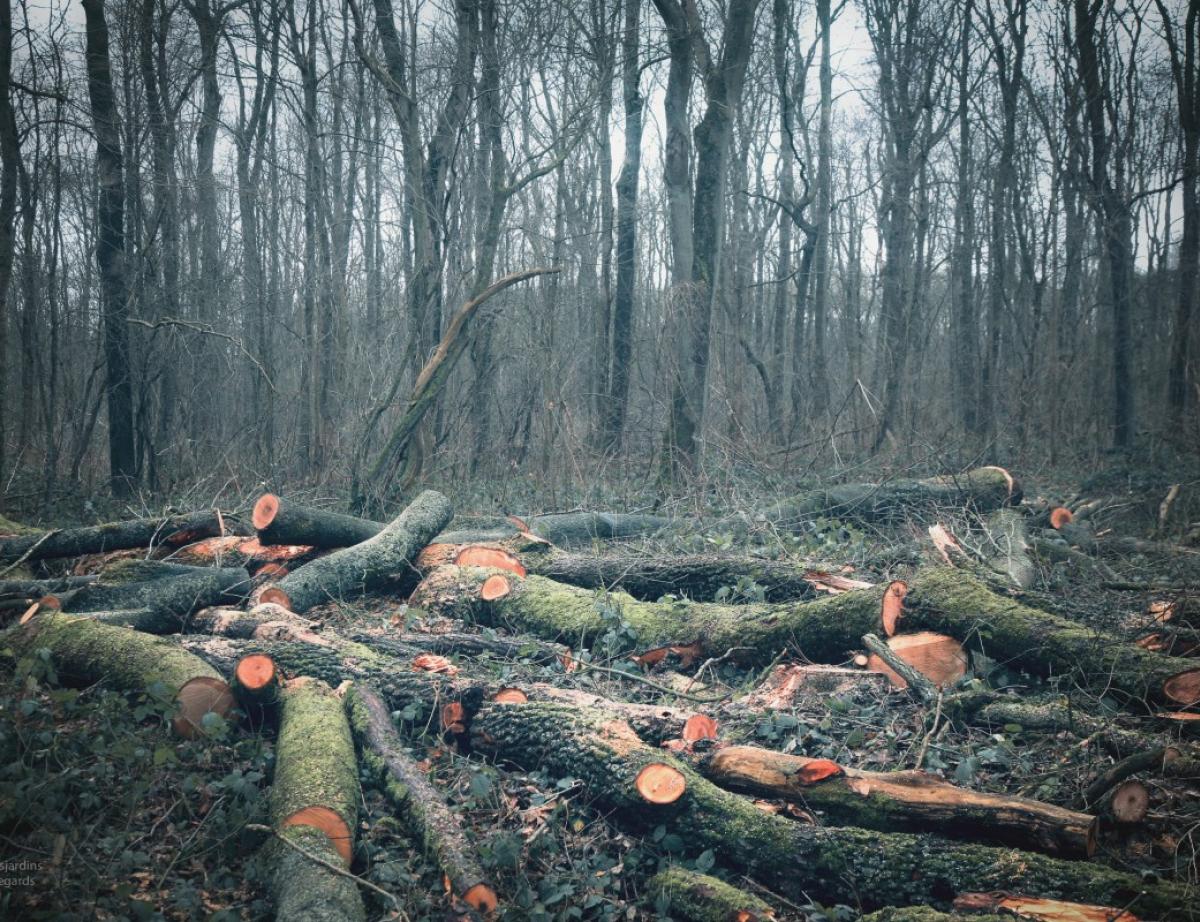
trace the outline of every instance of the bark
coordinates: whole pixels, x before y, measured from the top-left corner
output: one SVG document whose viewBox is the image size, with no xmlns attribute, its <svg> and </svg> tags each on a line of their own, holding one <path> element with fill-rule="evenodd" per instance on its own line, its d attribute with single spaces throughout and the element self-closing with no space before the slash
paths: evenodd
<svg viewBox="0 0 1200 922">
<path fill-rule="evenodd" d="M 801 603 L 732 605 L 678 602 L 646 603 L 622 593 L 610 593 L 599 607 L 594 593 L 537 576 L 520 577 L 505 571 L 445 566 L 428 575 L 409 601 L 433 613 L 491 625 L 509 625 L 547 639 L 590 643 L 610 629 L 604 612 L 616 610 L 641 649 L 695 643 L 703 656 L 722 655 L 737 646 L 740 661 L 764 665 L 785 649 L 794 648 L 814 661 L 840 662 L 860 646 L 862 635 L 880 630 L 883 588 L 872 588 Z M 959 570 L 939 568 L 920 571 L 909 581 L 901 630 L 929 630 L 949 635 L 999 661 L 1041 674 L 1070 675 L 1135 704 L 1148 698 L 1185 704 L 1200 700 L 1200 671 L 1194 661 L 1163 656 L 996 594 L 979 580 Z M 487 602 L 479 597 L 484 580 L 500 574 L 512 585 L 509 593 Z"/>
<path fill-rule="evenodd" d="M 415 562 L 419 571 L 428 572 L 440 565 L 456 563 L 459 556 L 472 550 L 493 549 L 514 557 L 527 572 L 588 589 L 620 589 L 639 599 L 656 600 L 667 594 L 685 596 L 702 601 L 711 601 L 723 590 L 731 590 L 744 581 L 751 582 L 762 591 L 766 601 L 782 601 L 810 597 L 817 593 L 816 585 L 824 575 L 789 562 L 742 556 L 703 554 L 663 557 L 651 555 L 573 553 L 517 534 L 513 537 L 455 544 L 433 543 L 424 550 Z"/>
<path fill-rule="evenodd" d="M 161 544 L 179 546 L 204 538 L 239 531 L 248 533 L 238 521 L 214 510 L 183 515 L 126 520 L 99 525 L 65 529 L 34 535 L 0 539 L 0 560 L 26 559 L 31 560 L 102 553 L 114 550 L 145 547 L 150 548 Z"/>
<path fill-rule="evenodd" d="M 826 762 L 749 746 L 730 746 L 701 759 L 698 768 L 706 778 L 724 788 L 765 797 L 784 799 L 822 813 L 826 821 L 837 825 L 876 829 L 886 832 L 924 832 L 1008 845 L 1066 856 L 1093 855 L 1096 844 L 1096 820 L 1093 816 L 1025 798 L 979 792 L 957 787 L 921 771 L 872 772 L 843 767 L 833 776 L 809 782 L 805 772 Z"/>
<path fill-rule="evenodd" d="M 394 574 L 402 573 L 419 552 L 451 520 L 452 512 L 448 499 L 433 491 L 424 491 L 392 522 L 372 538 L 313 561 L 291 572 L 263 595 L 263 601 L 276 602 L 299 614 L 326 601 L 337 600 L 385 585 Z"/>
<path fill-rule="evenodd" d="M 662 516 L 642 514 L 600 513 L 579 512 L 575 513 L 559 513 L 529 516 L 523 520 L 533 533 L 557 545 L 566 547 L 591 544 L 594 540 L 609 540 L 645 536 L 661 530 L 670 524 L 670 520 Z"/>
<path fill-rule="evenodd" d="M 80 588 L 96 581 L 97 577 L 93 575 L 87 576 L 67 576 L 53 579 L 35 580 L 26 580 L 20 579 L 0 581 L 0 598 L 21 597 L 31 597 L 36 598 L 61 592 Z"/>
<path fill-rule="evenodd" d="M 264 850 L 269 869 L 268 883 L 275 906 L 275 918 L 281 922 L 362 922 L 366 919 L 365 908 L 354 880 L 338 874 L 312 860 L 311 855 L 337 867 L 340 857 L 327 836 L 319 830 L 308 826 L 291 826 L 279 833 L 281 839 L 270 842 Z"/>
<path fill-rule="evenodd" d="M 115 102 L 109 48 L 109 35 L 103 0 L 86 0 L 83 5 L 86 19 L 86 53 L 90 107 L 97 144 L 97 185 L 98 189 L 96 258 L 101 280 L 104 355 L 109 439 L 110 485 L 115 494 L 124 495 L 129 492 L 136 477 L 133 422 L 133 397 L 128 319 L 129 299 L 125 260 L 125 185 L 120 121 Z"/>
<path fill-rule="evenodd" d="M 672 916 L 695 922 L 757 922 L 774 918 L 774 911 L 764 901 L 717 878 L 678 866 L 673 866 L 654 875 L 646 884 L 646 903 L 657 912 L 663 903 Z"/>
<path fill-rule="evenodd" d="M 12 53 L 12 3 L 5 3 L 0 11 L 0 170 L 0 290 L 0 364 L 7 364 L 10 293 L 15 247 L 14 221 L 16 213 L 18 172 L 21 168 L 20 144 L 11 99 Z M 0 477 L 4 474 L 6 463 L 6 409 L 9 404 L 6 397 L 7 375 L 0 372 Z"/>
<path fill-rule="evenodd" d="M 223 717 L 232 709 L 233 697 L 225 680 L 206 662 L 169 641 L 125 628 L 99 623 L 86 618 L 41 611 L 26 624 L 9 630 L 4 637 L 5 642 L 19 657 L 34 655 L 38 650 L 48 649 L 58 680 L 83 685 L 104 682 L 118 690 L 141 693 L 151 690 L 178 707 L 172 726 L 182 736 L 189 737 L 201 734 L 204 716 L 211 712 Z"/>
<path fill-rule="evenodd" d="M 1035 584 L 1037 574 L 1030 556 L 1023 515 L 1017 509 L 1003 508 L 993 513 L 987 520 L 986 529 L 992 552 L 989 556 L 988 566 L 1003 577 L 1008 583 L 1022 589 L 1029 589 Z"/>
<path fill-rule="evenodd" d="M 1021 486 L 1001 467 L 983 467 L 958 475 L 945 475 L 919 480 L 899 480 L 878 484 L 847 484 L 800 494 L 765 510 L 761 517 L 773 526 L 787 528 L 816 517 L 842 518 L 866 523 L 902 521 L 921 511 L 931 511 L 941 507 L 959 508 L 969 505 L 982 512 L 1021 502 Z"/>
<path fill-rule="evenodd" d="M 194 572 L 186 574 L 170 574 L 149 580 L 119 584 L 97 582 L 78 590 L 64 600 L 62 610 L 72 613 L 108 612 L 112 617 L 103 618 L 110 623 L 126 623 L 140 630 L 155 634 L 176 633 L 186 628 L 191 613 L 201 608 L 225 602 L 241 601 L 250 590 L 250 581 L 245 570 L 237 568 L 187 568 Z M 119 609 L 139 610 L 138 616 L 128 613 L 126 622 L 116 615 Z"/>
<path fill-rule="evenodd" d="M 402 815 L 406 825 L 444 874 L 455 897 L 481 912 L 489 912 L 497 908 L 496 894 L 481 866 L 458 816 L 450 810 L 441 794 L 405 750 L 390 716 L 389 709 L 377 691 L 365 685 L 353 684 L 344 696 L 345 707 L 365 765 L 382 780 L 384 791 Z"/>
<path fill-rule="evenodd" d="M 1183 891 L 1173 883 L 1146 887 L 1137 876 L 1084 862 L 1070 862 L 1033 853 L 969 844 L 954 844 L 920 835 L 809 826 L 762 812 L 748 800 L 718 788 L 684 764 L 642 743 L 628 726 L 601 711 L 548 704 L 485 704 L 472 720 L 470 737 L 475 748 L 500 760 L 562 776 L 579 777 L 598 806 L 631 831 L 642 832 L 664 823 L 683 839 L 689 852 L 711 849 L 724 861 L 790 898 L 835 903 L 849 891 L 858 894 L 865 908 L 916 903 L 943 904 L 959 892 L 1003 888 L 1122 905 L 1132 896 L 1143 893 L 1136 906 L 1156 918 L 1180 917 L 1186 904 Z M 650 804 L 639 793 L 634 779 L 650 764 L 663 765 L 682 776 L 686 791 L 670 804 Z"/>
<path fill-rule="evenodd" d="M 622 36 L 622 76 L 625 152 L 616 190 L 616 282 L 612 313 L 611 365 L 608 376 L 609 389 L 602 410 L 603 450 L 613 455 L 620 451 L 627 409 L 633 348 L 634 293 L 637 270 L 638 203 L 644 99 L 640 93 L 639 38 L 640 0 L 624 0 L 624 30 Z"/>
<path fill-rule="evenodd" d="M 309 545 L 322 548 L 340 548 L 360 543 L 374 537 L 383 528 L 383 524 L 352 516 L 296 503 L 273 494 L 263 494 L 255 504 L 252 521 L 260 541 L 263 545 Z"/>
<path fill-rule="evenodd" d="M 324 833 L 340 857 L 342 867 L 348 867 L 352 860 L 359 798 L 358 772 L 351 732 L 341 702 L 328 685 L 317 679 L 302 677 L 290 681 L 279 693 L 279 727 L 275 750 L 275 769 L 272 781 L 269 806 L 271 824 L 277 832 L 296 825 L 315 827 Z"/>
</svg>

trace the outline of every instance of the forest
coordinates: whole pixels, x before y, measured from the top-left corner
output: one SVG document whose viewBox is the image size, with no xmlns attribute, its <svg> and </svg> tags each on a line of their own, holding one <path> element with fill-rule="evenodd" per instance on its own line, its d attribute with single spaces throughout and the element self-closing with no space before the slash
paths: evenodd
<svg viewBox="0 0 1200 922">
<path fill-rule="evenodd" d="M 0 918 L 43 920 L 628 920 L 831 922 L 1135 922 L 1200 914 L 1200 0 L 0 0 Z"/>
</svg>

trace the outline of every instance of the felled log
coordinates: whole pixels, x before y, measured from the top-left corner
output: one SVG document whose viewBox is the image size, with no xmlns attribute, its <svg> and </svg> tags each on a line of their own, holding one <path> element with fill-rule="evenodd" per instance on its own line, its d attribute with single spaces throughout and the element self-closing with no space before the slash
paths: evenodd
<svg viewBox="0 0 1200 922">
<path fill-rule="evenodd" d="M 1136 753 L 1119 761 L 1098 775 L 1083 792 L 1082 801 L 1085 806 L 1099 803 L 1106 793 L 1133 775 L 1143 771 L 1160 770 L 1167 764 L 1180 758 L 1182 754 L 1176 746 L 1162 746 Z"/>
<path fill-rule="evenodd" d="M 261 596 L 261 601 L 277 603 L 299 614 L 326 601 L 343 599 L 386 584 L 390 577 L 408 567 L 417 554 L 452 518 L 450 502 L 438 492 L 424 491 L 394 521 L 372 538 L 315 560 L 291 572 Z"/>
<path fill-rule="evenodd" d="M 298 567 L 318 553 L 317 548 L 307 545 L 265 545 L 258 537 L 224 536 L 205 539 L 185 546 L 172 553 L 168 559 L 174 562 L 196 566 L 238 566 L 255 573 L 264 566 L 273 565 L 277 567 Z"/>
<path fill-rule="evenodd" d="M 63 602 L 63 610 L 72 613 L 111 611 L 122 609 L 139 610 L 143 613 L 132 626 L 151 633 L 172 633 L 184 629 L 189 615 L 198 609 L 243 597 L 251 585 L 245 570 L 237 568 L 210 568 L 184 567 L 186 571 L 139 582 L 116 584 L 96 582 L 71 593 Z"/>
<path fill-rule="evenodd" d="M 367 686 L 357 683 L 350 686 L 344 697 L 345 708 L 365 764 L 384 780 L 384 791 L 400 812 L 408 826 L 443 873 L 454 896 L 480 912 L 490 912 L 496 908 L 498 901 L 496 893 L 480 864 L 458 817 L 447 806 L 444 799 L 404 749 L 391 719 L 389 709 L 379 694 Z"/>
<path fill-rule="evenodd" d="M 937 700 L 940 688 L 952 686 L 967 673 L 968 658 L 961 644 L 947 635 L 930 632 L 918 632 L 910 634 L 900 634 L 890 637 L 886 643 L 873 634 L 865 634 L 862 639 L 870 653 L 866 669 L 884 674 L 893 687 L 910 690 L 922 701 L 933 703 Z"/>
<path fill-rule="evenodd" d="M 1096 843 L 1096 820 L 1093 816 L 1025 798 L 979 792 L 957 787 L 921 771 L 874 772 L 839 766 L 824 759 L 812 759 L 749 746 L 729 746 L 702 757 L 697 765 L 705 777 L 724 788 L 793 802 L 823 813 L 829 823 L 891 831 L 929 832 L 961 838 L 1006 844 L 1060 855 L 1093 855 Z"/>
<path fill-rule="evenodd" d="M 237 530 L 249 532 L 234 518 L 213 510 L 182 515 L 137 519 L 84 527 L 55 530 L 41 534 L 0 539 L 0 560 L 14 560 L 24 557 L 29 560 L 63 557 L 73 557 L 119 549 L 149 547 L 160 545 L 180 546 L 202 538 L 225 534 Z"/>
<path fill-rule="evenodd" d="M 306 545 L 321 548 L 339 548 L 352 546 L 372 538 L 384 528 L 385 524 L 297 503 L 269 493 L 259 497 L 254 507 L 251 520 L 262 545 Z"/>
<path fill-rule="evenodd" d="M 279 832 L 293 826 L 308 826 L 321 831 L 336 851 L 343 867 L 348 867 L 352 859 L 359 795 L 357 764 L 351 733 L 341 702 L 328 685 L 317 679 L 302 677 L 289 681 L 279 694 L 279 725 L 269 806 L 272 827 Z"/>
<path fill-rule="evenodd" d="M 40 611 L 25 624 L 11 629 L 3 635 L 4 643 L 21 656 L 42 648 L 49 649 L 59 681 L 87 684 L 103 681 L 119 691 L 143 692 L 152 685 L 161 684 L 169 701 L 175 702 L 177 710 L 173 720 L 173 728 L 180 736 L 191 737 L 201 734 L 204 716 L 211 712 L 223 717 L 231 710 L 234 702 L 233 695 L 221 674 L 202 659 L 163 639 L 135 631 L 104 624 L 82 617 Z"/>
<path fill-rule="evenodd" d="M 674 556 L 611 554 L 597 555 L 568 552 L 555 546 L 518 535 L 512 538 L 489 542 L 453 544 L 433 543 L 424 550 L 417 561 L 417 568 L 426 571 L 440 565 L 460 562 L 459 557 L 477 556 L 489 549 L 509 554 L 528 572 L 572 585 L 590 589 L 620 589 L 639 599 L 655 600 L 669 594 L 711 602 L 722 589 L 728 590 L 743 581 L 755 583 L 767 601 L 785 601 L 816 596 L 822 574 L 786 561 L 776 561 L 752 557 L 702 554 Z"/>
<path fill-rule="evenodd" d="M 1022 497 L 1021 487 L 1007 471 L 998 467 L 983 467 L 958 475 L 945 475 L 919 480 L 899 480 L 878 484 L 868 483 L 848 484 L 802 493 L 764 510 L 760 518 L 771 526 L 788 529 L 817 517 L 836 518 L 868 523 L 902 520 L 914 514 L 942 507 L 972 507 L 978 511 L 985 512 L 1007 505 L 1019 503 Z"/>
<path fill-rule="evenodd" d="M 400 633 L 383 636 L 364 632 L 348 632 L 347 639 L 370 645 L 380 651 L 403 657 L 409 657 L 415 652 L 427 652 L 448 656 L 453 655 L 474 657 L 493 656 L 508 660 L 526 660 L 537 665 L 550 665 L 563 660 L 570 652 L 567 647 L 530 637 L 508 637 L 456 632 L 434 634 L 416 633 Z"/>
<path fill-rule="evenodd" d="M 671 524 L 671 520 L 665 517 L 647 514 L 592 512 L 571 512 L 526 516 L 518 520 L 518 529 L 522 523 L 527 526 L 527 530 L 561 547 L 585 546 L 597 540 L 623 539 L 654 534 Z"/>
<path fill-rule="evenodd" d="M 766 902 L 717 878 L 675 865 L 659 872 L 647 881 L 645 902 L 650 909 L 660 913 L 663 904 L 672 917 L 698 922 L 760 922 L 776 918 L 774 911 Z"/>
<path fill-rule="evenodd" d="M 186 626 L 190 633 L 219 635 L 239 639 L 258 637 L 265 639 L 280 639 L 281 635 L 291 636 L 310 631 L 315 624 L 280 606 L 266 603 L 255 606 L 248 611 L 237 608 L 209 607 L 195 612 L 188 620 Z"/>
<path fill-rule="evenodd" d="M 265 639 L 234 640 L 227 638 L 189 635 L 176 638 L 180 646 L 207 661 L 223 674 L 232 674 L 241 658 L 251 654 L 265 654 L 285 676 L 311 676 L 335 687 L 346 681 L 365 682 L 379 691 L 392 711 L 405 713 L 407 724 L 417 727 L 436 725 L 441 705 L 448 701 L 465 701 L 473 708 L 483 696 L 471 682 L 461 682 L 444 674 L 414 670 L 412 663 L 373 649 L 369 645 L 321 637 L 321 643 L 290 640 L 280 641 Z"/>
<path fill-rule="evenodd" d="M 949 635 L 998 660 L 1041 674 L 1074 675 L 1137 702 L 1149 697 L 1185 705 L 1200 701 L 1200 669 L 1194 661 L 1163 656 L 1001 596 L 967 573 L 946 568 L 919 570 L 909 583 L 901 626 L 906 631 L 922 629 Z M 695 643 L 702 655 L 720 655 L 737 646 L 741 661 L 765 665 L 784 648 L 795 647 L 813 661 L 839 662 L 858 647 L 862 636 L 880 628 L 884 589 L 869 589 L 799 603 L 731 605 L 681 602 L 646 603 L 622 593 L 608 593 L 607 603 L 631 629 L 642 649 Z M 523 578 L 505 571 L 447 566 L 431 572 L 412 595 L 411 603 L 438 614 L 491 625 L 508 625 L 548 639 L 594 640 L 610 628 L 593 593 L 533 575 Z M 484 600 L 483 583 L 497 576 L 508 589 Z"/>
<path fill-rule="evenodd" d="M 278 839 L 267 843 L 265 853 L 269 870 L 268 885 L 275 907 L 275 918 L 281 922 L 365 922 L 366 912 L 356 883 L 351 879 L 332 870 L 340 865 L 341 856 L 325 834 L 319 829 L 305 825 L 295 825 L 277 832 Z"/>
<path fill-rule="evenodd" d="M 14 579 L 10 580 L 0 580 L 0 599 L 9 598 L 40 598 L 44 596 L 79 588 L 95 581 L 97 577 L 93 576 L 70 576 L 40 580 L 33 579 L 29 580 Z"/>
<path fill-rule="evenodd" d="M 958 912 L 945 912 L 926 906 L 908 906 L 906 907 L 887 907 L 868 914 L 861 917 L 861 922 L 1013 922 L 1013 916 L 990 913 L 984 914 L 966 914 Z"/>
<path fill-rule="evenodd" d="M 1044 922 L 1139 922 L 1137 917 L 1116 906 L 1105 906 L 1066 902 L 1059 900 L 1020 895 L 1001 891 L 984 893 L 964 893 L 955 898 L 954 905 L 955 910 L 993 912 Z"/>
<path fill-rule="evenodd" d="M 518 705 L 485 703 L 471 722 L 471 742 L 476 749 L 505 762 L 582 780 L 594 802 L 629 830 L 641 832 L 664 823 L 685 842 L 689 853 L 712 849 L 723 862 L 744 871 L 788 898 L 837 902 L 854 892 L 869 909 L 880 905 L 935 904 L 958 892 L 1006 887 L 1032 893 L 1051 892 L 1067 898 L 1120 904 L 1145 891 L 1137 905 L 1156 918 L 1179 917 L 1187 904 L 1181 887 L 1166 883 L 1146 888 L 1137 876 L 1084 862 L 1067 861 L 1034 853 L 936 839 L 928 836 L 851 828 L 817 828 L 762 812 L 751 801 L 717 787 L 689 766 L 642 743 L 627 725 L 602 711 L 532 702 Z M 678 777 L 679 794 L 668 803 L 652 802 L 637 781 L 650 766 L 663 766 Z"/>
</svg>

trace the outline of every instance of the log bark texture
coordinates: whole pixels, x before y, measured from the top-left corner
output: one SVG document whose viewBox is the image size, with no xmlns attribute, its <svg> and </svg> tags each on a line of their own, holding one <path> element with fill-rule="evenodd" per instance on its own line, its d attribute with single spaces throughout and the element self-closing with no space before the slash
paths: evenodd
<svg viewBox="0 0 1200 922">
<path fill-rule="evenodd" d="M 1024 798 L 978 792 L 954 786 L 921 771 L 872 772 L 843 767 L 840 772 L 812 783 L 806 779 L 806 769 L 820 761 L 749 746 L 730 746 L 703 757 L 698 764 L 702 774 L 719 786 L 740 792 L 785 799 L 822 813 L 830 823 L 896 832 L 903 831 L 928 832 L 980 841 L 1000 843 L 1066 856 L 1093 855 L 1096 842 L 1096 820 L 1094 816 Z"/>
<path fill-rule="evenodd" d="M 262 596 L 263 601 L 277 602 L 297 613 L 302 613 L 320 603 L 346 598 L 386 584 L 396 574 L 402 573 L 419 552 L 452 518 L 450 502 L 438 492 L 424 491 L 394 521 L 372 538 L 313 561 L 290 573 Z"/>
<path fill-rule="evenodd" d="M 256 503 L 251 520 L 262 545 L 306 545 L 321 548 L 338 548 L 351 546 L 372 538 L 384 528 L 384 524 L 340 513 L 296 503 L 273 494 L 264 494 Z"/>
<path fill-rule="evenodd" d="M 472 720 L 471 739 L 476 749 L 506 762 L 582 780 L 596 803 L 629 829 L 641 831 L 666 823 L 687 845 L 689 851 L 713 850 L 723 862 L 749 873 L 789 898 L 835 902 L 854 892 L 868 909 L 883 905 L 946 904 L 958 892 L 1006 888 L 1120 906 L 1142 893 L 1136 904 L 1154 918 L 1182 918 L 1187 904 L 1183 889 L 1171 883 L 1144 886 L 1138 877 L 1091 863 L 1067 861 L 1030 852 L 948 842 L 928 836 L 848 828 L 816 828 L 762 812 L 749 801 L 717 787 L 688 766 L 643 744 L 626 724 L 600 711 L 531 702 L 527 704 L 485 704 Z M 669 805 L 649 805 L 637 792 L 634 779 L 650 763 L 666 764 L 684 776 L 686 792 Z"/>
<path fill-rule="evenodd" d="M 654 875 L 646 884 L 649 906 L 657 912 L 664 902 L 672 918 L 679 918 L 696 922 L 761 922 L 775 918 L 775 913 L 766 902 L 717 878 L 678 866 L 673 866 Z"/>
<path fill-rule="evenodd" d="M 966 506 L 984 512 L 1020 502 L 1022 495 L 1020 485 L 1001 467 L 983 467 L 958 475 L 945 475 L 919 480 L 898 480 L 880 484 L 866 483 L 842 485 L 800 494 L 764 510 L 761 517 L 764 522 L 778 528 L 791 529 L 804 522 L 819 517 L 837 518 L 867 523 L 882 523 L 899 521 L 940 508 L 960 508 Z"/>
<path fill-rule="evenodd" d="M 348 867 L 352 859 L 359 798 L 358 773 L 353 741 L 342 703 L 327 684 L 317 679 L 302 677 L 290 681 L 279 693 L 279 727 L 275 750 L 275 770 L 271 788 L 269 807 L 272 827 L 280 832 L 292 826 L 308 826 L 321 830 L 340 857 L 342 867 Z"/>
<path fill-rule="evenodd" d="M 641 602 L 624 593 L 597 594 L 538 576 L 519 577 L 499 570 L 447 566 L 430 573 L 414 593 L 410 602 L 434 613 L 484 624 L 506 626 L 549 639 L 589 643 L 609 629 L 611 612 L 617 610 L 642 649 L 677 644 L 697 644 L 704 655 L 720 655 L 734 647 L 745 648 L 738 656 L 745 662 L 767 663 L 782 649 L 794 648 L 815 662 L 840 662 L 857 649 L 864 634 L 880 630 L 883 587 L 791 604 L 726 605 L 677 601 L 658 603 Z M 1123 640 L 996 594 L 981 581 L 959 570 L 932 567 L 918 572 L 909 582 L 901 631 L 924 629 L 949 635 L 1001 662 L 1020 666 L 1038 674 L 1070 675 L 1136 702 L 1149 698 L 1188 704 L 1200 699 L 1200 672 L 1195 661 L 1158 655 Z M 510 581 L 511 592 L 487 602 L 479 596 L 484 580 L 498 574 Z"/>
<path fill-rule="evenodd" d="M 27 560 L 78 556 L 122 549 L 164 545 L 180 546 L 203 538 L 235 532 L 250 533 L 237 519 L 214 510 L 181 515 L 120 521 L 94 526 L 58 530 L 42 534 L 0 539 L 0 561 L 18 559 L 28 554 Z"/>
<path fill-rule="evenodd" d="M 281 922 L 365 922 L 366 912 L 355 882 L 312 860 L 311 855 L 337 868 L 342 859 L 323 832 L 310 826 L 291 826 L 279 834 L 284 841 L 270 841 L 263 851 L 269 868 L 268 884 L 275 906 L 275 918 Z"/>
<path fill-rule="evenodd" d="M 198 609 L 244 598 L 250 587 L 250 580 L 245 570 L 238 568 L 213 568 L 181 567 L 185 572 L 172 572 L 154 579 L 125 583 L 96 582 L 73 592 L 62 601 L 63 610 L 72 613 L 103 612 L 110 613 L 120 609 L 141 610 L 135 620 L 131 612 L 129 623 L 139 630 L 161 634 L 178 632 L 186 628 L 189 615 Z"/>
<path fill-rule="evenodd" d="M 405 750 L 390 716 L 390 710 L 377 691 L 357 682 L 346 691 L 344 702 L 350 723 L 366 765 L 382 778 L 385 792 L 401 813 L 407 825 L 444 874 L 455 897 L 483 913 L 496 909 L 497 895 L 481 866 L 458 817 L 447 806 L 443 797 Z"/>
<path fill-rule="evenodd" d="M 161 684 L 166 700 L 177 702 L 178 710 L 174 722 L 175 731 L 184 736 L 196 736 L 200 731 L 204 716 L 211 711 L 222 717 L 232 709 L 233 697 L 222 675 L 205 661 L 168 641 L 135 631 L 96 622 L 86 618 L 40 611 L 28 624 L 13 628 L 4 634 L 4 643 L 19 656 L 28 656 L 43 648 L 49 650 L 58 679 L 76 684 L 90 684 L 103 681 L 116 689 L 129 692 L 142 692 Z"/>
</svg>

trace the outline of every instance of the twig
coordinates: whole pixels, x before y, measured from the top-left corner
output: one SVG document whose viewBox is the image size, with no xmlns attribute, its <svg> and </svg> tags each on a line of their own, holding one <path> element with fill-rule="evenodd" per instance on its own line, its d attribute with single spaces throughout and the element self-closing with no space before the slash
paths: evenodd
<svg viewBox="0 0 1200 922">
<path fill-rule="evenodd" d="M 941 692 L 922 674 L 911 665 L 903 660 L 885 643 L 872 632 L 861 637 L 864 645 L 881 659 L 906 682 L 910 691 L 926 704 L 936 701 L 940 710 L 941 700 Z"/>
<path fill-rule="evenodd" d="M 705 670 L 726 660 L 736 652 L 749 649 L 748 647 L 732 647 L 720 656 L 706 660 L 684 688 L 685 692 L 691 689 L 692 685 L 700 679 Z"/>
<path fill-rule="evenodd" d="M 576 661 L 577 668 L 594 670 L 638 681 L 664 693 L 669 694 L 695 702 L 704 704 L 720 702 L 732 696 L 732 691 L 719 696 L 705 697 L 693 695 L 673 689 L 655 682 L 640 675 L 591 663 Z"/>
<path fill-rule="evenodd" d="M 185 320 L 172 318 L 165 318 L 152 322 L 137 318 L 127 318 L 128 323 L 138 325 L 153 330 L 163 327 L 181 327 L 205 335 L 213 336 L 226 340 L 231 343 L 248 359 L 255 365 L 273 393 L 278 393 L 272 379 L 260 360 L 247 349 L 242 340 L 230 334 L 215 330 L 207 325 Z"/>
<path fill-rule="evenodd" d="M 925 736 L 918 754 L 915 766 L 916 770 L 921 770 L 923 763 L 931 742 L 937 732 L 942 710 L 942 695 L 939 691 L 937 699 L 933 723 L 929 731 Z"/>
<path fill-rule="evenodd" d="M 5 576 L 26 561 L 38 547 L 55 534 L 58 534 L 58 530 L 51 530 L 44 534 L 19 558 L 0 572 L 0 577 Z"/>
<path fill-rule="evenodd" d="M 360 885 L 369 889 L 392 901 L 402 917 L 407 920 L 408 916 L 403 911 L 401 902 L 396 895 L 385 890 L 365 879 L 355 875 L 343 869 L 308 851 L 299 845 L 291 841 L 270 826 L 259 824 L 246 824 L 245 828 L 251 831 L 268 833 L 313 862 L 338 875 L 349 879 Z"/>
</svg>

